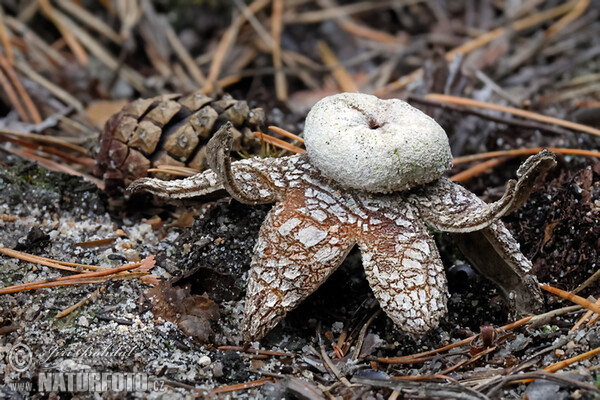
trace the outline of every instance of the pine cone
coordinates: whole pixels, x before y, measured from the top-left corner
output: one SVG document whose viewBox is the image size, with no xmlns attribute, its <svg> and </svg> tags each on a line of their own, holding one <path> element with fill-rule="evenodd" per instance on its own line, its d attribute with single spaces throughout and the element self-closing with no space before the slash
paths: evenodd
<svg viewBox="0 0 600 400">
<path fill-rule="evenodd" d="M 99 137 L 99 148 L 96 158 L 95 175 L 104 179 L 107 192 L 114 194 L 134 180 L 146 176 L 149 168 L 164 165 L 174 165 L 202 170 L 207 168 L 205 144 L 224 122 L 230 121 L 235 125 L 233 151 L 247 150 L 251 151 L 256 150 L 257 141 L 252 132 L 263 127 L 265 118 L 264 112 L 260 107 L 250 110 L 246 101 L 237 101 L 227 94 L 217 100 L 200 93 L 195 93 L 185 96 L 174 94 L 164 95 L 148 99 L 139 99 L 125 106 L 121 111 L 110 118 Z"/>
</svg>

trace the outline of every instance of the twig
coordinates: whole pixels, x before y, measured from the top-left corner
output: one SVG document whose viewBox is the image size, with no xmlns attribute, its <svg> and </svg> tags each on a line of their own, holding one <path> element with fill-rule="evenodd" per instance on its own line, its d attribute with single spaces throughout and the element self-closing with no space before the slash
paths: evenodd
<svg viewBox="0 0 600 400">
<path fill-rule="evenodd" d="M 54 171 L 63 172 L 71 175 L 83 177 L 85 179 L 93 183 L 97 186 L 102 189 L 104 188 L 104 183 L 102 180 L 76 170 L 64 164 L 58 163 L 43 157 L 39 157 L 31 151 L 27 149 L 18 150 L 20 149 L 11 148 L 3 147 L 4 150 L 20 156 L 34 161 L 44 167 Z"/>
<path fill-rule="evenodd" d="M 262 141 L 276 146 L 294 153 L 301 154 L 307 151 L 299 147 L 293 145 L 285 141 L 263 133 L 261 132 L 253 132 L 256 137 Z"/>
<path fill-rule="evenodd" d="M 17 112 L 22 121 L 29 122 L 29 117 L 26 112 L 19 100 L 19 99 L 15 91 L 11 85 L 5 73 L 0 70 L 0 85 L 3 88 L 4 92 L 13 106 Z"/>
<path fill-rule="evenodd" d="M 365 1 L 317 11 L 308 11 L 300 14 L 286 15 L 283 20 L 287 24 L 312 24 L 335 18 L 369 11 L 370 12 L 395 6 L 409 6 L 421 3 L 425 0 L 385 0 L 381 1 Z"/>
<path fill-rule="evenodd" d="M 591 275 L 593 276 L 591 276 L 574 290 L 573 291 L 574 294 L 576 294 L 588 287 L 600 279 L 600 270 L 598 270 Z"/>
<path fill-rule="evenodd" d="M 551 318 L 562 315 L 581 310 L 584 307 L 577 305 L 573 306 L 569 306 L 549 311 L 545 313 L 533 316 L 529 323 L 532 327 L 535 327 L 545 323 Z"/>
<path fill-rule="evenodd" d="M 360 331 L 355 350 L 353 354 L 352 359 L 354 361 L 358 360 L 366 335 L 367 330 L 370 325 L 381 312 L 381 309 L 379 309 L 371 316 L 363 326 Z"/>
<path fill-rule="evenodd" d="M 134 263 L 136 264 L 124 265 L 120 267 L 107 269 L 100 271 L 90 272 L 68 276 L 65 276 L 57 278 L 38 281 L 15 285 L 8 287 L 0 288 L 0 294 L 6 294 L 13 293 L 25 290 L 30 290 L 39 288 L 42 285 L 50 284 L 50 286 L 59 286 L 62 284 L 71 284 L 68 282 L 72 282 L 86 280 L 103 277 L 110 275 L 115 275 L 120 272 L 126 271 L 140 267 L 144 263 Z"/>
<path fill-rule="evenodd" d="M 600 390 L 593 385 L 588 383 L 579 381 L 575 379 L 567 377 L 563 375 L 539 371 L 534 372 L 518 373 L 505 376 L 500 382 L 487 393 L 490 398 L 496 398 L 499 391 L 505 386 L 510 383 L 514 384 L 519 383 L 525 383 L 530 382 L 536 379 L 543 379 L 553 381 L 560 383 L 565 383 L 571 386 L 581 388 L 589 391 L 600 392 Z"/>
<path fill-rule="evenodd" d="M 65 15 L 54 9 L 54 13 L 57 18 L 75 34 L 84 47 L 92 54 L 97 57 L 100 61 L 112 71 L 118 71 L 120 76 L 138 91 L 144 92 L 145 88 L 145 80 L 143 76 L 132 68 L 120 64 L 118 60 L 92 36 L 76 24 Z"/>
<path fill-rule="evenodd" d="M 456 383 L 423 382 L 402 380 L 385 380 L 361 378 L 354 377 L 351 382 L 378 387 L 384 387 L 392 389 L 411 398 L 423 398 L 427 399 L 434 398 L 448 399 L 469 400 L 490 400 L 487 396 L 472 389 Z"/>
<path fill-rule="evenodd" d="M 8 60 L 10 64 L 14 64 L 14 56 L 12 46 L 10 42 L 10 38 L 4 20 L 4 13 L 2 7 L 0 7 L 0 41 L 2 44 Z"/>
<path fill-rule="evenodd" d="M 503 106 L 491 103 L 484 102 L 462 97 L 431 93 L 425 96 L 425 98 L 458 105 L 468 106 L 499 111 L 543 122 L 554 124 L 574 130 L 588 133 L 593 135 L 600 136 L 600 130 L 589 126 L 573 122 L 558 118 L 548 116 L 533 112 L 511 107 Z"/>
<path fill-rule="evenodd" d="M 456 105 L 424 98 L 419 96 L 409 95 L 407 101 L 438 107 L 476 116 L 485 119 L 508 125 L 517 126 L 529 129 L 545 131 L 560 135 L 571 134 L 569 130 L 558 127 L 552 125 L 530 120 L 524 120 L 501 116 L 494 115 L 471 108 L 462 107 Z"/>
<path fill-rule="evenodd" d="M 85 113 L 82 103 L 66 91 L 44 77 L 35 71 L 25 62 L 17 60 L 16 67 L 30 79 L 49 91 L 60 100 L 66 104 L 71 106 L 81 113 Z"/>
<path fill-rule="evenodd" d="M 347 92 L 358 92 L 358 88 L 355 83 L 346 70 L 340 63 L 337 57 L 324 41 L 318 41 L 318 51 L 324 63 L 332 69 L 332 74 L 342 91 Z"/>
<path fill-rule="evenodd" d="M 212 91 L 221 71 L 222 65 L 231 47 L 234 43 L 238 32 L 242 25 L 246 22 L 247 18 L 242 14 L 235 18 L 230 25 L 227 30 L 223 35 L 212 61 L 206 83 L 202 89 L 208 93 Z M 254 0 L 247 8 L 253 13 L 257 13 L 269 4 L 271 0 Z"/>
<path fill-rule="evenodd" d="M 600 151 L 550 147 L 537 147 L 535 148 L 529 148 L 495 151 L 457 157 L 453 158 L 453 164 L 456 165 L 475 161 L 479 161 L 499 157 L 509 157 L 522 156 L 536 154 L 545 149 L 558 154 L 575 155 L 600 158 Z"/>
<path fill-rule="evenodd" d="M 37 134 L 33 133 L 21 132 L 13 130 L 5 129 L 0 128 L 0 135 L 7 136 L 12 136 L 32 140 L 37 142 L 60 146 L 77 152 L 86 156 L 90 154 L 87 149 L 69 142 L 63 138 L 56 136 L 50 136 Z"/>
<path fill-rule="evenodd" d="M 213 389 L 210 391 L 214 394 L 227 393 L 242 390 L 263 386 L 262 385 L 267 382 L 276 382 L 276 379 L 269 377 L 265 377 L 254 381 L 237 384 L 225 386 L 218 388 Z"/>
<path fill-rule="evenodd" d="M 425 357 L 436 354 L 470 343 L 477 335 L 472 336 L 455 343 L 436 349 L 406 356 L 396 357 L 381 357 L 375 358 L 377 362 L 388 364 L 410 364 L 420 362 Z M 498 332 L 511 330 L 526 324 L 534 317 L 529 316 L 509 324 L 503 326 L 497 329 Z"/>
<path fill-rule="evenodd" d="M 591 0 L 578 0 L 574 6 L 571 11 L 549 27 L 545 32 L 545 37 L 550 38 L 554 36 L 562 30 L 569 24 L 581 16 L 589 6 Z"/>
<path fill-rule="evenodd" d="M 88 58 L 86 53 L 82 46 L 79 43 L 75 35 L 65 26 L 58 13 L 50 3 L 49 0 L 39 0 L 38 3 L 44 13 L 47 17 L 55 26 L 61 34 L 66 43 L 69 47 L 80 64 L 84 66 L 88 64 Z"/>
<path fill-rule="evenodd" d="M 463 44 L 451 50 L 445 54 L 445 60 L 450 61 L 458 54 L 465 55 L 489 43 L 502 36 L 507 32 L 522 31 L 547 21 L 558 17 L 569 12 L 579 0 L 573 0 L 554 8 L 541 12 L 532 15 L 514 22 L 507 28 L 503 27 L 497 28 Z M 380 96 L 393 91 L 402 89 L 409 84 L 423 76 L 423 68 L 419 68 L 411 73 L 402 77 L 396 81 L 376 91 L 374 94 Z"/>
<path fill-rule="evenodd" d="M 588 300 L 569 292 L 547 285 L 540 285 L 541 288 L 564 299 L 568 300 L 572 302 L 588 309 L 595 313 L 600 314 L 600 305 L 597 305 Z"/>
<path fill-rule="evenodd" d="M 239 346 L 219 346 L 218 349 L 224 351 L 237 351 L 246 353 L 251 354 L 265 355 L 272 356 L 291 357 L 295 357 L 295 354 L 275 351 L 264 350 L 251 348 L 247 348 Z"/>
<path fill-rule="evenodd" d="M 152 168 L 148 169 L 148 173 L 157 173 L 170 174 L 168 175 L 187 177 L 192 176 L 202 171 L 200 171 L 193 168 L 176 166 L 166 165 L 162 165 L 156 168 Z"/>
<path fill-rule="evenodd" d="M 578 329 L 581 325 L 587 321 L 594 313 L 593 311 L 589 310 L 577 321 L 577 323 L 570 329 L 569 333 L 571 333 Z M 595 303 L 596 305 L 600 306 L 600 297 Z"/>
<path fill-rule="evenodd" d="M 57 269 L 66 270 L 74 272 L 81 272 L 77 267 L 84 268 L 95 271 L 100 270 L 106 270 L 111 267 L 105 267 L 85 265 L 70 263 L 65 263 L 47 258 L 33 255 L 10 249 L 0 247 L 0 253 L 10 257 L 16 258 L 20 260 L 28 262 L 42 265 Z M 70 268 L 63 268 L 68 267 Z"/>
<path fill-rule="evenodd" d="M 488 170 L 494 167 L 503 163 L 509 159 L 508 157 L 498 157 L 500 158 L 491 159 L 480 163 L 461 172 L 451 176 L 450 179 L 456 182 L 462 182 L 475 177 Z"/>
<path fill-rule="evenodd" d="M 185 47 L 181 42 L 178 37 L 171 25 L 167 23 L 165 34 L 175 53 L 179 58 L 186 68 L 190 75 L 194 80 L 200 87 L 206 84 L 206 78 L 188 51 Z"/>
<path fill-rule="evenodd" d="M 275 74 L 275 81 L 276 93 L 278 100 L 283 101 L 287 100 L 287 89 L 286 78 L 282 68 L 281 39 L 281 35 L 283 27 L 282 17 L 283 7 L 283 0 L 273 0 L 271 23 L 271 34 L 273 42 L 273 51 L 272 49 L 273 64 L 276 71 Z"/>
<path fill-rule="evenodd" d="M 101 287 L 97 289 L 89 295 L 84 298 L 75 304 L 67 308 L 60 312 L 56 315 L 56 318 L 61 318 L 68 315 L 77 309 L 88 303 L 90 301 L 97 297 L 100 293 L 104 291 L 106 287 L 106 285 L 102 285 Z"/>
<path fill-rule="evenodd" d="M 65 262 L 44 257 L 29 254 L 14 250 L 4 248 L 0 248 L 0 252 L 8 256 L 16 258 L 25 261 L 47 266 L 54 267 L 54 264 L 65 266 L 69 266 L 78 268 L 82 268 L 94 271 L 101 270 L 107 270 L 112 267 L 107 267 Z"/>
<path fill-rule="evenodd" d="M 90 28 L 103 35 L 114 43 L 121 45 L 124 39 L 108 25 L 81 6 L 76 2 L 65 0 L 57 0 L 57 2 L 61 8 L 74 16 L 84 23 Z"/>
<path fill-rule="evenodd" d="M 284 136 L 297 141 L 301 143 L 304 143 L 304 139 L 286 130 L 279 127 L 270 125 L 268 128 L 269 129 Z"/>
</svg>

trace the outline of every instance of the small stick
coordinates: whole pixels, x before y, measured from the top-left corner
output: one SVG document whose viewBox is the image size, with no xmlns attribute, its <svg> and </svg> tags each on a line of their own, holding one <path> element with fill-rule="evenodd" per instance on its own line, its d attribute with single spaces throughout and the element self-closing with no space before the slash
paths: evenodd
<svg viewBox="0 0 600 400">
<path fill-rule="evenodd" d="M 548 366 L 543 369 L 544 372 L 554 373 L 575 363 L 581 361 L 594 357 L 600 353 L 600 346 L 594 349 L 587 352 L 571 358 L 552 364 Z M 535 380 L 534 378 L 512 381 L 511 383 L 527 383 L 531 382 Z"/>
<path fill-rule="evenodd" d="M 598 270 L 584 282 L 572 292 L 575 294 L 581 291 L 589 286 L 599 279 L 600 279 L 600 270 Z"/>
<path fill-rule="evenodd" d="M 0 9 L 0 41 L 2 44 L 8 60 L 10 64 L 14 64 L 14 56 L 12 46 L 10 43 L 10 38 L 4 20 L 4 14 L 1 6 Z"/>
<path fill-rule="evenodd" d="M 573 122 L 558 118 L 548 116 L 533 112 L 512 107 L 504 106 L 486 102 L 474 100 L 469 98 L 433 93 L 425 96 L 425 98 L 458 105 L 468 106 L 504 112 L 526 118 L 548 123 L 554 124 L 574 130 L 588 133 L 593 135 L 600 136 L 600 130 L 589 126 Z"/>
<path fill-rule="evenodd" d="M 550 147 L 539 147 L 535 148 L 528 148 L 487 152 L 464 156 L 456 157 L 452 160 L 454 165 L 475 161 L 478 161 L 498 157 L 509 157 L 529 155 L 537 154 L 543 150 L 546 149 L 558 154 L 575 155 L 600 158 L 600 151 Z"/>
<path fill-rule="evenodd" d="M 255 136 L 259 138 L 260 140 L 265 142 L 276 146 L 294 153 L 301 154 L 307 151 L 282 140 L 260 132 L 253 132 Z"/>
<path fill-rule="evenodd" d="M 273 42 L 272 52 L 273 64 L 275 71 L 275 81 L 276 93 L 278 100 L 283 101 L 287 100 L 288 92 L 285 75 L 282 69 L 281 39 L 281 35 L 283 28 L 282 16 L 283 8 L 283 0 L 273 0 L 271 22 L 271 34 Z"/>
<path fill-rule="evenodd" d="M 562 17 L 556 22 L 549 27 L 545 32 L 546 38 L 550 38 L 554 36 L 562 30 L 569 24 L 581 16 L 589 6 L 591 0 L 578 0 L 575 4 L 571 11 Z"/>
<path fill-rule="evenodd" d="M 278 127 L 270 125 L 268 128 L 269 129 L 284 136 L 297 141 L 301 143 L 304 143 L 304 139 L 288 131 Z"/>
<path fill-rule="evenodd" d="M 15 91 L 11 85 L 4 72 L 0 71 L 0 86 L 2 86 L 7 97 L 14 107 L 22 121 L 28 122 L 30 121 L 29 117 L 25 111 L 25 110 L 21 104 Z"/>
<path fill-rule="evenodd" d="M 477 335 L 472 336 L 455 343 L 436 349 L 406 356 L 396 357 L 382 357 L 376 358 L 377 362 L 389 364 L 410 364 L 421 361 L 418 359 L 436 354 L 470 343 Z M 511 330 L 526 324 L 534 317 L 529 316 L 499 328 L 496 330 L 499 332 Z"/>
<path fill-rule="evenodd" d="M 75 2 L 68 0 L 58 0 L 58 3 L 61 8 L 80 20 L 93 30 L 103 35 L 117 45 L 121 45 L 124 39 L 108 25 L 99 18 Z"/>
<path fill-rule="evenodd" d="M 0 248 L 0 253 L 15 258 L 28 262 L 47 266 L 52 268 L 74 272 L 81 272 L 78 270 L 69 266 L 65 266 L 61 264 L 54 262 L 54 260 L 46 259 L 40 258 L 42 257 L 32 255 L 14 250 L 9 249 L 5 248 Z"/>
<path fill-rule="evenodd" d="M 174 51 L 185 66 L 188 71 L 190 75 L 199 86 L 206 85 L 206 78 L 188 51 L 179 39 L 176 33 L 170 24 L 167 24 L 165 34 Z"/>
<path fill-rule="evenodd" d="M 113 243 L 117 238 L 115 237 L 111 237 L 107 238 L 94 240 L 91 240 L 83 242 L 79 242 L 75 244 L 75 246 L 85 248 L 89 248 L 106 246 Z"/>
<path fill-rule="evenodd" d="M 102 292 L 106 289 L 106 285 L 104 285 L 97 289 L 88 296 L 84 298 L 77 303 L 65 309 L 56 315 L 56 318 L 61 318 L 68 315 L 78 308 L 79 308 L 95 298 Z"/>
<path fill-rule="evenodd" d="M 352 360 L 354 361 L 358 360 L 359 355 L 363 345 L 367 330 L 370 325 L 381 312 L 381 309 L 379 309 L 368 319 L 361 329 L 359 335 L 355 349 L 354 354 L 353 352 Z"/>
<path fill-rule="evenodd" d="M 206 83 L 202 89 L 208 93 L 215 89 L 214 84 L 217 80 L 221 71 L 222 65 L 230 49 L 233 45 L 237 37 L 239 30 L 246 21 L 247 17 L 243 14 L 237 17 L 229 26 L 225 33 L 223 35 L 212 60 L 212 61 Z M 271 0 L 254 0 L 247 8 L 254 14 L 258 12 L 268 5 Z"/>
<path fill-rule="evenodd" d="M 340 63 L 337 57 L 330 48 L 324 41 L 318 41 L 318 51 L 325 65 L 331 68 L 333 77 L 344 92 L 358 92 L 359 90 L 354 81 L 344 67 Z"/>
<path fill-rule="evenodd" d="M 508 157 L 498 157 L 500 158 L 491 159 L 481 163 L 477 164 L 470 168 L 454 175 L 449 178 L 453 181 L 460 182 L 465 181 L 479 175 L 484 172 L 494 167 L 503 163 L 509 159 Z"/>
<path fill-rule="evenodd" d="M 579 0 L 574 0 L 560 5 L 554 8 L 525 17 L 512 23 L 509 28 L 500 27 L 488 32 L 449 51 L 445 55 L 445 60 L 450 61 L 458 54 L 465 55 L 489 43 L 502 36 L 508 31 L 517 32 L 525 30 L 570 12 Z M 409 84 L 423 76 L 423 68 L 420 68 L 407 75 L 406 75 L 378 90 L 374 94 L 380 96 L 389 92 L 402 89 Z"/>
<path fill-rule="evenodd" d="M 579 311 L 584 307 L 577 305 L 574 306 L 570 306 L 564 307 L 557 309 L 552 310 L 545 313 L 534 316 L 530 321 L 529 324 L 535 327 L 536 326 L 544 323 L 549 319 L 553 317 Z"/>
<path fill-rule="evenodd" d="M 282 352 L 265 350 L 250 348 L 246 348 L 239 346 L 230 346 L 224 345 L 226 346 L 219 346 L 218 349 L 224 351 L 237 351 L 246 353 L 250 354 L 267 355 L 272 356 L 291 357 L 295 357 L 295 354 Z"/>
<path fill-rule="evenodd" d="M 104 182 L 99 179 L 79 171 L 66 165 L 63 163 L 58 163 L 49 159 L 42 157 L 38 156 L 30 150 L 24 149 L 20 150 L 15 148 L 11 148 L 3 147 L 4 150 L 20 156 L 34 161 L 44 167 L 54 171 L 63 172 L 71 175 L 78 176 L 82 177 L 89 181 L 93 183 L 97 186 L 102 189 L 104 188 Z"/>
<path fill-rule="evenodd" d="M 52 267 L 56 264 L 63 266 L 79 267 L 95 271 L 98 270 L 106 270 L 112 267 L 107 267 L 65 262 L 44 257 L 29 254 L 14 250 L 4 248 L 0 248 L 0 253 L 19 259 L 30 262 L 48 266 Z M 50 262 L 52 265 L 45 264 Z"/>
<path fill-rule="evenodd" d="M 69 142 L 59 137 L 48 136 L 39 134 L 25 132 L 21 132 L 7 129 L 0 128 L 0 135 L 7 136 L 13 136 L 31 140 L 41 143 L 56 145 L 72 150 L 84 155 L 88 156 L 89 152 L 84 148 L 75 144 Z"/>
<path fill-rule="evenodd" d="M 39 0 L 38 3 L 44 13 L 60 32 L 64 40 L 69 47 L 80 64 L 84 66 L 88 64 L 88 57 L 85 51 L 76 38 L 76 37 L 62 22 L 57 16 L 57 12 L 50 3 L 49 0 Z"/>
<path fill-rule="evenodd" d="M 202 171 L 191 168 L 185 167 L 163 165 L 156 168 L 152 168 L 148 169 L 148 173 L 160 173 L 167 174 L 175 176 L 188 177 L 194 175 Z"/>
<path fill-rule="evenodd" d="M 595 313 L 600 314 L 600 305 L 597 305 L 588 300 L 581 297 L 572 293 L 547 285 L 540 285 L 541 288 L 564 299 L 568 300 L 572 302 L 588 309 Z"/>
<path fill-rule="evenodd" d="M 560 135 L 570 134 L 569 130 L 549 124 L 542 123 L 532 120 L 526 120 L 496 115 L 488 113 L 472 108 L 468 108 L 443 102 L 436 101 L 418 96 L 410 95 L 407 99 L 408 102 L 415 102 L 436 107 L 438 107 L 476 116 L 485 119 L 508 125 L 516 126 L 536 130 L 541 130 Z"/>
<path fill-rule="evenodd" d="M 0 294 L 12 293 L 21 289 L 48 283 L 61 283 L 92 278 L 104 277 L 108 275 L 114 275 L 118 273 L 140 267 L 142 264 L 141 262 L 128 265 L 125 265 L 107 270 L 85 273 L 44 280 L 15 285 L 8 287 L 0 288 Z"/>
<path fill-rule="evenodd" d="M 276 379 L 269 377 L 265 377 L 254 381 L 237 384 L 225 386 L 218 388 L 213 389 L 210 391 L 214 394 L 226 393 L 235 391 L 248 389 L 262 386 L 266 382 L 270 381 L 275 383 Z"/>
<path fill-rule="evenodd" d="M 320 354 L 326 366 L 337 378 L 344 386 L 349 387 L 351 386 L 351 384 L 346 377 L 340 374 L 340 373 L 326 352 L 322 341 L 320 335 L 319 336 Z"/>
<path fill-rule="evenodd" d="M 82 103 L 77 99 L 65 90 L 61 88 L 56 84 L 47 79 L 37 72 L 35 71 L 25 62 L 17 60 L 16 65 L 17 68 L 30 79 L 49 91 L 60 100 L 66 104 L 71 106 L 83 114 L 85 113 L 85 109 Z"/>
<path fill-rule="evenodd" d="M 577 321 L 577 323 L 570 329 L 569 333 L 571 333 L 578 329 L 581 325 L 587 321 L 594 313 L 593 311 L 589 310 Z M 595 303 L 596 305 L 600 306 L 600 297 Z"/>
</svg>

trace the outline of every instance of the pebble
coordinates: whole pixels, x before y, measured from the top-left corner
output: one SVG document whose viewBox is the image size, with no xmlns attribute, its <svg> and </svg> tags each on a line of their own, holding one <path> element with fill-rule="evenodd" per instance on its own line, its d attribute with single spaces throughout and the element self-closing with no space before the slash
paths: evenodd
<svg viewBox="0 0 600 400">
<path fill-rule="evenodd" d="M 89 327 L 89 323 L 88 319 L 84 316 L 80 316 L 78 320 L 78 325 L 84 327 Z"/>
<path fill-rule="evenodd" d="M 212 362 L 212 361 L 209 356 L 203 355 L 205 356 L 201 356 L 198 361 L 199 364 L 204 367 L 209 366 Z"/>
</svg>

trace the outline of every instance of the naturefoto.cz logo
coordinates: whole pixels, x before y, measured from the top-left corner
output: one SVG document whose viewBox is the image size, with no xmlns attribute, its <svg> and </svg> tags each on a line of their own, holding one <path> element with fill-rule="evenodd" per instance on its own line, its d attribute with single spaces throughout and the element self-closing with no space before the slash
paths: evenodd
<svg viewBox="0 0 600 400">
<path fill-rule="evenodd" d="M 97 372 L 85 371 L 69 372 L 41 371 L 37 376 L 37 391 L 42 392 L 103 392 L 107 391 L 116 392 L 134 392 L 165 391 L 164 381 L 151 378 L 146 373 L 120 372 Z M 24 372 L 31 369 L 33 354 L 30 348 L 21 342 L 13 345 L 8 354 L 8 363 L 15 372 Z M 27 379 L 8 383 L 14 391 L 32 391 L 32 381 Z"/>
<path fill-rule="evenodd" d="M 134 392 L 161 391 L 165 390 L 163 381 L 157 380 L 149 380 L 148 375 L 144 373 L 96 372 L 78 372 L 40 372 L 38 376 L 38 392 L 103 392 L 107 391 L 116 392 Z"/>
</svg>

